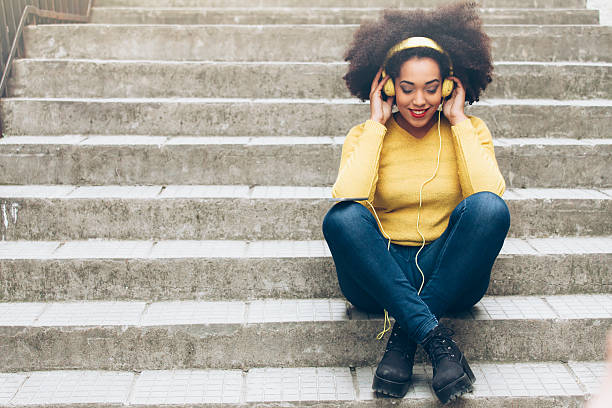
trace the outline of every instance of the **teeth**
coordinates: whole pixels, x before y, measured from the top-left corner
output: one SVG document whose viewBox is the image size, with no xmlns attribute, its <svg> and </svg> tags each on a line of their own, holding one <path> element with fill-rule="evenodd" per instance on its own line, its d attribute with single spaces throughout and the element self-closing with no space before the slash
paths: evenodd
<svg viewBox="0 0 612 408">
<path fill-rule="evenodd" d="M 426 111 L 425 110 L 417 111 L 418 110 L 413 110 L 414 113 L 418 115 L 422 114 Z"/>
</svg>

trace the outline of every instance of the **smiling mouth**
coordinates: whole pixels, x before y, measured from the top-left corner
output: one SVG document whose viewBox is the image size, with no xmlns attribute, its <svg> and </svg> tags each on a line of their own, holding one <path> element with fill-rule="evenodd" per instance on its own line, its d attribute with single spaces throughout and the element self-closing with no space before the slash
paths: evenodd
<svg viewBox="0 0 612 408">
<path fill-rule="evenodd" d="M 416 118 L 420 118 L 424 117 L 428 109 L 414 110 L 416 109 L 409 109 L 410 112 L 412 116 Z"/>
</svg>

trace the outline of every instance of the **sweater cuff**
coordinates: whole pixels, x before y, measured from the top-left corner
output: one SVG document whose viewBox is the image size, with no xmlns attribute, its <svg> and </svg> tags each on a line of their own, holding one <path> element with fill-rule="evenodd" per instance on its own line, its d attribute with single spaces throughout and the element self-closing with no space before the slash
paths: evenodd
<svg viewBox="0 0 612 408">
<path fill-rule="evenodd" d="M 376 121 L 374 121 L 369 119 L 365 122 L 364 126 L 364 130 L 363 128 L 364 133 L 373 134 L 377 135 L 378 136 L 383 136 L 386 134 L 387 128 L 382 124 Z"/>
<path fill-rule="evenodd" d="M 455 126 L 451 126 L 451 129 L 454 135 L 458 138 L 462 138 L 464 135 L 469 134 L 474 134 L 475 129 L 470 118 L 467 119 L 462 121 L 456 125 Z"/>
</svg>

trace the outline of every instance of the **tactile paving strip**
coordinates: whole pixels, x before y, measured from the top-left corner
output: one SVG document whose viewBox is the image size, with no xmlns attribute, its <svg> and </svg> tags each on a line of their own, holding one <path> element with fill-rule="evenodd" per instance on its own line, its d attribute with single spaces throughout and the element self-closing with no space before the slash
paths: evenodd
<svg viewBox="0 0 612 408">
<path fill-rule="evenodd" d="M 131 404 L 178 404 L 201 403 L 240 403 L 242 391 L 242 371 L 234 370 L 170 370 L 168 371 L 143 371 L 137 379 L 132 393 Z"/>
<path fill-rule="evenodd" d="M 375 367 L 358 367 L 353 370 L 346 367 L 305 367 L 301 368 L 254 368 L 248 371 L 232 370 L 148 370 L 138 374 L 129 372 L 87 371 L 58 371 L 6 374 L 0 374 L 0 404 L 9 406 L 14 405 L 87 404 L 98 403 L 134 406 L 146 404 L 254 403 L 357 401 L 372 400 L 379 398 L 371 389 Z M 472 363 L 471 367 L 477 379 L 472 393 L 466 394 L 461 398 L 470 399 L 481 399 L 493 403 L 495 398 L 518 397 L 545 398 L 582 396 L 598 392 L 605 367 L 605 362 L 572 362 L 565 364 L 554 362 L 533 363 Z M 405 398 L 412 400 L 435 400 L 431 387 L 432 370 L 430 364 L 415 364 L 413 382 Z"/>
</svg>

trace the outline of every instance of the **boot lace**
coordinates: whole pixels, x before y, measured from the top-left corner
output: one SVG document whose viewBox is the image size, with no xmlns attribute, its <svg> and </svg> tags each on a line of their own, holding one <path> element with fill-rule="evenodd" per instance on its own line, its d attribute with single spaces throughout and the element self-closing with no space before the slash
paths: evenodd
<svg viewBox="0 0 612 408">
<path fill-rule="evenodd" d="M 451 337 L 455 332 L 451 329 L 444 327 L 439 330 L 431 339 L 428 348 L 428 353 L 431 361 L 437 363 L 446 356 L 450 359 L 454 360 L 458 358 L 458 353 L 454 342 Z"/>
</svg>

